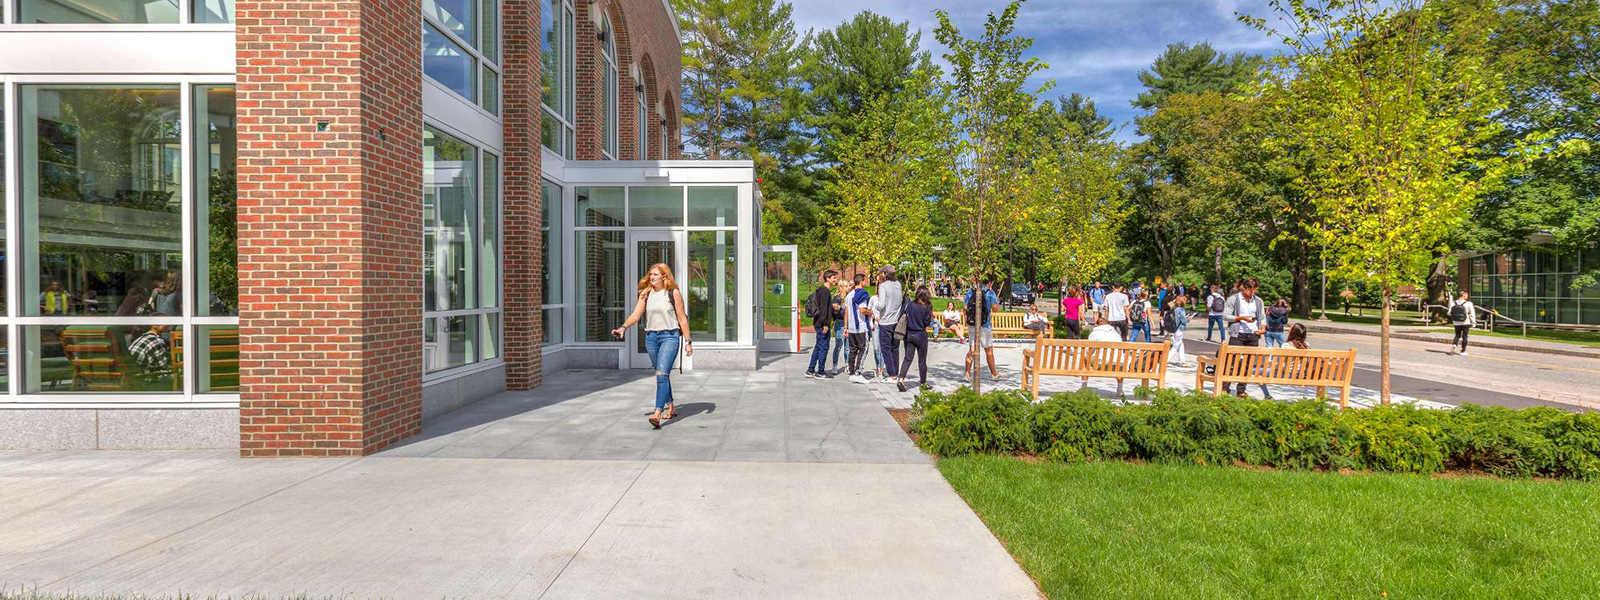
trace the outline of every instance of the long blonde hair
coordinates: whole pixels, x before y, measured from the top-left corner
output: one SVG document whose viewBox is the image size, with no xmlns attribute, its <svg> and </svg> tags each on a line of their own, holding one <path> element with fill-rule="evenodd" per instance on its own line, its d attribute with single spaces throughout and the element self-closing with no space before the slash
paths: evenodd
<svg viewBox="0 0 1600 600">
<path fill-rule="evenodd" d="M 662 273 L 663 287 L 663 291 L 674 291 L 678 288 L 671 270 L 667 264 L 663 263 L 657 263 L 652 265 L 645 275 L 638 283 L 638 291 L 642 292 L 651 289 L 649 281 L 649 276 L 650 272 L 660 268 Z"/>
</svg>

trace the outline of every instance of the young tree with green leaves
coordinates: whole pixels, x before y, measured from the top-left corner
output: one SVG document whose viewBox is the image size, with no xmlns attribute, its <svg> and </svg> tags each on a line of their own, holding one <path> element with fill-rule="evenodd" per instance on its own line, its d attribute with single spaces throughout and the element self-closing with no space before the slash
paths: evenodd
<svg viewBox="0 0 1600 600">
<path fill-rule="evenodd" d="M 1286 33 L 1270 28 L 1261 18 L 1240 18 L 1282 38 L 1289 50 L 1277 60 L 1269 78 L 1269 91 L 1290 128 L 1293 144 L 1306 159 L 1307 169 L 1295 182 L 1314 206 L 1321 225 L 1315 230 L 1334 271 L 1371 281 L 1382 289 L 1382 401 L 1387 405 L 1390 395 L 1390 306 L 1396 286 L 1415 281 L 1448 233 L 1461 226 L 1479 197 L 1501 185 L 1515 163 L 1509 154 L 1479 151 L 1501 128 L 1490 118 L 1505 105 L 1502 86 L 1482 49 L 1491 33 L 1484 16 L 1456 18 L 1446 27 L 1441 6 L 1419 0 L 1403 0 L 1386 9 L 1364 0 L 1272 0 L 1271 5 L 1290 28 Z"/>
<path fill-rule="evenodd" d="M 836 179 L 827 185 L 828 194 L 837 199 L 835 219 L 828 229 L 831 242 L 848 262 L 874 265 L 897 264 L 902 261 L 931 262 L 933 199 L 941 195 L 945 142 L 952 137 L 950 121 L 939 99 L 932 93 L 930 76 L 926 72 L 916 74 L 900 92 L 869 98 L 860 111 L 853 132 L 836 142 L 839 161 Z"/>
<path fill-rule="evenodd" d="M 945 176 L 949 187 L 939 206 L 950 228 L 945 252 L 956 272 L 966 272 L 974 286 L 1002 265 L 1009 245 L 1028 218 L 1035 197 L 1033 167 L 1041 149 L 1038 101 L 1026 88 L 1028 78 L 1047 67 L 1040 59 L 1023 57 L 1034 41 L 1015 35 L 1015 27 L 1022 0 L 1012 0 L 1002 12 L 989 14 L 980 37 L 965 38 L 944 10 L 935 11 L 939 22 L 934 36 L 948 50 L 942 55 L 951 68 L 938 93 L 947 101 L 955 136 L 947 142 Z M 969 356 L 973 389 L 981 389 L 978 364 L 979 345 L 975 334 Z"/>
<path fill-rule="evenodd" d="M 1120 165 L 1123 149 L 1107 133 L 1107 123 L 1093 115 L 1093 105 L 1074 93 L 1070 99 L 1061 98 L 1061 108 L 1075 107 L 1079 110 L 1057 110 L 1046 104 L 1039 119 L 1048 126 L 1044 133 L 1045 149 L 1035 161 L 1033 168 L 1035 179 L 1028 215 L 1019 235 L 1021 245 L 1035 254 L 1041 272 L 1064 285 L 1082 283 L 1102 272 L 1115 253 L 1125 211 L 1123 207 L 1125 186 Z"/>
</svg>

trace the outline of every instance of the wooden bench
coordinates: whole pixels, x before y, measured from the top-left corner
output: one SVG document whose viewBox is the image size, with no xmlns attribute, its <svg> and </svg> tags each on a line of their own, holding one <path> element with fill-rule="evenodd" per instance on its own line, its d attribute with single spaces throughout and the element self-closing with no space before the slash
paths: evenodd
<svg viewBox="0 0 1600 600">
<path fill-rule="evenodd" d="M 1048 327 L 1042 331 L 1038 331 L 1024 327 L 1023 325 L 1026 314 L 1018 312 L 996 312 L 991 314 L 991 331 L 997 337 L 1004 335 L 1020 335 L 1038 338 L 1053 338 L 1053 323 L 1049 323 L 1049 316 L 1044 314 Z"/>
<path fill-rule="evenodd" d="M 1195 390 L 1202 391 L 1207 380 L 1213 385 L 1213 396 L 1220 396 L 1224 384 L 1244 385 L 1251 384 L 1317 387 L 1318 398 L 1326 398 L 1326 388 L 1335 387 L 1341 389 L 1340 408 L 1347 408 L 1357 350 L 1302 350 L 1287 348 L 1267 348 L 1231 346 L 1224 342 L 1217 356 L 1199 356 L 1198 361 Z M 1206 374 L 1207 367 L 1215 367 L 1213 374 Z"/>
<path fill-rule="evenodd" d="M 1146 386 L 1154 379 L 1157 388 L 1164 387 L 1171 342 L 1155 343 L 1121 342 L 1095 342 L 1073 339 L 1039 339 L 1034 348 L 1023 350 L 1022 389 L 1031 391 L 1035 400 L 1039 398 L 1039 379 L 1046 375 L 1075 376 L 1087 381 L 1091 377 L 1117 378 L 1120 394 L 1122 382 L 1128 379 L 1138 379 Z"/>
</svg>

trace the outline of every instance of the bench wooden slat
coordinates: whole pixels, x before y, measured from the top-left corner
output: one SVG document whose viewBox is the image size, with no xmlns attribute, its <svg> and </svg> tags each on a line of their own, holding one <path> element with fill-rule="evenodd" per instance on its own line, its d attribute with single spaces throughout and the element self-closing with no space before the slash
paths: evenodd
<svg viewBox="0 0 1600 600">
<path fill-rule="evenodd" d="M 1213 395 L 1220 395 L 1223 384 L 1244 385 L 1248 384 L 1304 386 L 1317 388 L 1319 397 L 1325 397 L 1327 388 L 1339 388 L 1341 392 L 1340 408 L 1348 406 L 1356 353 L 1354 349 L 1342 351 L 1334 350 L 1303 350 L 1284 348 L 1237 347 L 1223 344 L 1217 357 L 1198 357 L 1199 364 L 1196 375 L 1196 390 L 1203 390 L 1205 382 L 1213 383 Z M 1207 365 L 1214 366 L 1214 373 L 1208 376 L 1204 370 Z"/>
<path fill-rule="evenodd" d="M 1100 342 L 1072 339 L 1049 339 L 1039 338 L 1031 352 L 1025 352 L 1023 387 L 1031 390 L 1035 399 L 1039 398 L 1039 378 L 1046 375 L 1073 376 L 1086 380 L 1091 377 L 1115 378 L 1120 382 L 1127 379 L 1138 379 L 1145 382 L 1156 381 L 1156 387 L 1164 387 L 1170 343 Z"/>
</svg>

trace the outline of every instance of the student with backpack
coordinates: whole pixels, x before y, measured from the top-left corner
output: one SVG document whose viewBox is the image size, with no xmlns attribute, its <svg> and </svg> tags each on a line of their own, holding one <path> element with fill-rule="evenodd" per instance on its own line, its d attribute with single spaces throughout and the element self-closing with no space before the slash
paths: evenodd
<svg viewBox="0 0 1600 600">
<path fill-rule="evenodd" d="M 1289 318 L 1290 307 L 1287 299 L 1280 298 L 1266 311 L 1265 329 L 1262 338 L 1267 348 L 1282 348 L 1286 340 L 1286 332 L 1289 326 L 1290 316 Z"/>
<path fill-rule="evenodd" d="M 815 341 L 805 377 L 817 379 L 832 379 L 826 370 L 828 355 L 830 329 L 833 322 L 834 311 L 837 307 L 833 302 L 834 297 L 831 291 L 839 282 L 839 272 L 828 268 L 823 274 L 823 283 L 808 298 L 805 304 L 806 314 L 812 320 L 815 336 Z"/>
<path fill-rule="evenodd" d="M 1223 340 L 1227 339 L 1228 329 L 1223 318 L 1226 300 L 1218 284 L 1212 284 L 1205 301 L 1206 310 L 1208 315 L 1207 342 L 1213 342 L 1213 331 L 1221 332 Z"/>
<path fill-rule="evenodd" d="M 1151 308 L 1149 299 L 1150 295 L 1148 291 L 1141 290 L 1138 294 L 1136 299 L 1127 310 L 1129 332 L 1128 341 L 1139 341 L 1139 334 L 1143 332 L 1144 342 L 1151 342 L 1151 326 L 1150 322 Z"/>
<path fill-rule="evenodd" d="M 1449 316 L 1454 328 L 1454 337 L 1451 347 L 1450 355 L 1467 356 L 1468 335 L 1470 331 L 1476 324 L 1475 306 L 1470 300 L 1470 294 L 1463 290 L 1449 308 Z"/>
<path fill-rule="evenodd" d="M 992 275 L 988 282 L 967 292 L 964 302 L 966 308 L 965 321 L 979 345 L 984 351 L 992 378 L 999 378 L 994 355 L 991 313 L 993 308 L 999 304 L 999 300 L 992 288 L 999 279 Z M 976 375 L 979 365 L 973 364 L 973 355 L 968 352 L 963 372 Z"/>
<path fill-rule="evenodd" d="M 1239 282 L 1238 292 L 1226 300 L 1224 310 L 1224 320 L 1228 323 L 1227 344 L 1235 346 L 1259 347 L 1261 335 L 1266 317 L 1264 302 L 1256 293 L 1259 287 L 1256 279 L 1246 277 Z M 1241 384 L 1236 391 L 1240 397 L 1247 397 L 1245 386 Z M 1223 394 L 1232 393 L 1232 385 L 1225 383 L 1223 387 Z M 1270 399 L 1270 391 L 1262 384 L 1261 389 L 1265 398 Z"/>
<path fill-rule="evenodd" d="M 907 300 L 895 269 L 891 264 L 880 269 L 880 282 L 878 288 L 878 295 L 881 302 L 881 312 L 877 312 L 879 341 L 883 358 L 883 365 L 887 368 L 888 377 L 895 377 L 898 373 L 900 354 L 900 342 L 894 337 L 894 331 L 903 312 Z"/>
</svg>

